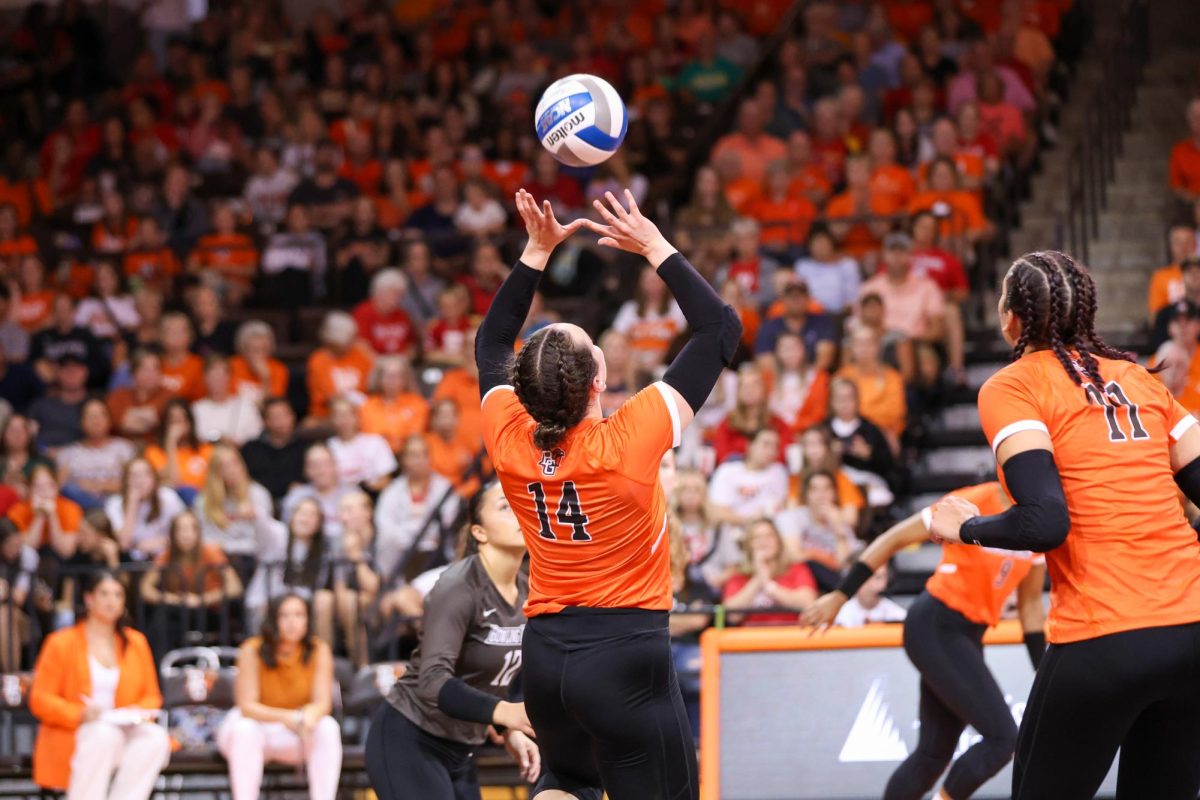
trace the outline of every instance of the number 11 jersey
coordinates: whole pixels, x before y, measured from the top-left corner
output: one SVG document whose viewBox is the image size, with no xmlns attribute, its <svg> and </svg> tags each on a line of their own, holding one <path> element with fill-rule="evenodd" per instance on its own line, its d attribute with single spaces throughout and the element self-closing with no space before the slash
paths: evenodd
<svg viewBox="0 0 1200 800">
<path fill-rule="evenodd" d="M 529 617 L 561 611 L 565 607 L 670 609 L 672 605 L 666 499 L 658 477 L 664 453 L 680 443 L 680 419 L 669 387 L 657 382 L 628 400 L 608 419 L 584 419 L 557 447 L 543 451 L 532 442 L 536 424 L 509 386 L 496 386 L 482 400 L 483 438 L 504 492 L 519 521 L 530 555 L 529 596 L 524 613 Z"/>
<path fill-rule="evenodd" d="M 1104 390 L 1091 384 L 1076 363 L 1084 385 L 1076 384 L 1050 350 L 1031 352 L 993 375 L 980 390 L 978 403 L 982 426 L 994 452 L 1008 436 L 1033 429 L 1050 435 L 1070 517 L 1070 531 L 1064 544 L 1046 554 L 1052 585 L 1047 639 L 1054 643 L 1076 642 L 1126 630 L 1200 622 L 1200 544 L 1184 513 L 1170 463 L 1169 449 L 1196 420 L 1171 395 L 1165 386 L 1142 367 L 1122 360 L 1098 359 Z"/>
</svg>

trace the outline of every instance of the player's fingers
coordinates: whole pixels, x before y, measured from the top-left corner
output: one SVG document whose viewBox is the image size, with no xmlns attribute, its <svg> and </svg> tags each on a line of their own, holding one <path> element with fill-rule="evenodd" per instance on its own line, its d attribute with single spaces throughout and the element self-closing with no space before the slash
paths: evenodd
<svg viewBox="0 0 1200 800">
<path fill-rule="evenodd" d="M 637 219 L 641 218 L 640 210 L 630 189 L 626 188 L 624 192 L 625 197 L 629 206 L 629 213 L 632 218 Z"/>
<path fill-rule="evenodd" d="M 603 237 L 597 241 L 600 246 L 601 246 L 619 249 L 619 245 L 616 239 L 611 237 Z"/>
<path fill-rule="evenodd" d="M 605 204 L 598 198 L 593 201 L 593 205 L 602 218 L 611 225 L 617 221 L 617 219 Z"/>
<path fill-rule="evenodd" d="M 556 223 L 557 221 L 552 208 L 551 202 L 547 199 L 545 199 L 542 206 L 544 214 L 544 218 L 549 222 Z"/>
<path fill-rule="evenodd" d="M 581 218 L 581 224 L 592 232 L 602 236 L 615 233 L 611 226 L 603 225 L 596 221 L 589 218 Z"/>
<path fill-rule="evenodd" d="M 584 226 L 585 219 L 581 218 L 574 220 L 563 227 L 565 237 L 571 235 Z"/>
<path fill-rule="evenodd" d="M 629 220 L 629 215 L 625 208 L 613 194 L 611 191 L 606 191 L 605 196 L 608 200 L 618 218 L 625 220 Z"/>
</svg>

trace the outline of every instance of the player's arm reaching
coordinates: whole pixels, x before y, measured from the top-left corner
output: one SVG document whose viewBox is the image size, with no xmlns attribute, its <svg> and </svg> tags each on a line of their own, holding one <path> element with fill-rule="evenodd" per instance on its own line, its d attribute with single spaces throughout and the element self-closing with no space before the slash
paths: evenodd
<svg viewBox="0 0 1200 800">
<path fill-rule="evenodd" d="M 980 516 L 977 508 L 967 500 L 953 495 L 934 505 L 930 533 L 945 540 L 1018 551 L 1047 552 L 1063 544 L 1070 529 L 1070 518 L 1059 472 L 1054 459 L 1053 444 L 1036 400 L 1018 378 L 999 373 L 980 390 L 979 405 L 981 420 L 994 448 L 998 467 L 1003 470 L 1006 488 L 1015 505 L 1000 514 Z"/>
<path fill-rule="evenodd" d="M 582 223 L 600 236 L 599 244 L 641 255 L 654 267 L 673 294 L 693 333 L 687 343 L 668 368 L 663 379 L 675 398 L 682 430 L 706 401 L 722 372 L 732 361 L 742 333 L 740 318 L 734 309 L 723 302 L 712 287 L 660 232 L 654 223 L 642 215 L 630 191 L 625 190 L 626 209 L 611 192 L 606 192 L 607 205 L 598 199 L 593 202 L 605 225 L 589 219 Z"/>
<path fill-rule="evenodd" d="M 862 553 L 835 590 L 819 598 L 802 616 L 803 624 L 823 628 L 831 625 L 846 602 L 883 566 L 898 552 L 908 547 L 927 541 L 931 537 L 922 510 L 893 526 L 873 541 Z"/>
<path fill-rule="evenodd" d="M 476 341 L 476 351 L 481 397 L 497 386 L 506 385 L 510 379 L 509 371 L 515 343 L 528 314 L 535 292 L 554 249 L 583 225 L 584 220 L 576 220 L 566 225 L 560 224 L 555 217 L 549 201 L 544 201 L 540 207 L 531 194 L 520 188 L 515 197 L 516 206 L 525 224 L 529 238 L 521 257 L 499 289 L 478 330 Z"/>
</svg>

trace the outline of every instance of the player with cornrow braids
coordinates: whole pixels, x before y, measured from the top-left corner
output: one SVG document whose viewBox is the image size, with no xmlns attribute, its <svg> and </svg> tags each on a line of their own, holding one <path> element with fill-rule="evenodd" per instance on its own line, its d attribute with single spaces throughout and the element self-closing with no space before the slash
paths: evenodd
<svg viewBox="0 0 1200 800">
<path fill-rule="evenodd" d="M 1052 586 L 1046 638 L 1050 643 L 1037 672 L 1018 735 L 1012 794 L 1015 800 L 1080 800 L 1094 796 L 1120 748 L 1117 797 L 1194 800 L 1200 789 L 1200 619 L 1200 545 L 1178 499 L 1178 492 L 1200 503 L 1200 427 L 1169 391 L 1129 354 L 1107 345 L 1094 330 L 1098 304 L 1094 282 L 1084 267 L 1062 252 L 1044 250 L 1018 258 L 1004 277 L 998 308 L 1002 336 L 1013 348 L 1013 363 L 993 375 L 979 391 L 981 425 L 993 448 L 1011 509 L 986 515 L 964 498 L 951 496 L 934 505 L 929 528 L 935 538 L 987 548 L 1045 553 Z"/>
<path fill-rule="evenodd" d="M 499 290 L 477 334 L 484 440 L 499 480 L 523 531 L 531 563 L 522 650 L 525 709 L 536 733 L 545 769 L 531 795 L 532 800 L 599 800 L 603 791 L 613 800 L 696 800 L 699 789 L 694 744 L 671 658 L 668 619 L 672 601 L 666 501 L 659 477 L 659 464 L 705 401 L 735 353 L 742 331 L 738 316 L 641 212 L 627 190 L 624 205 L 610 193 L 595 206 L 601 220 L 559 224 L 548 202 L 539 205 L 522 189 L 515 200 L 530 237 L 524 253 Z M 645 258 L 675 296 L 693 334 L 660 381 L 633 396 L 607 419 L 600 412 L 607 371 L 603 353 L 580 327 L 561 322 L 529 337 L 512 365 L 513 346 L 553 249 L 578 228 L 585 225 L 600 236 L 599 245 L 625 250 Z"/>
</svg>

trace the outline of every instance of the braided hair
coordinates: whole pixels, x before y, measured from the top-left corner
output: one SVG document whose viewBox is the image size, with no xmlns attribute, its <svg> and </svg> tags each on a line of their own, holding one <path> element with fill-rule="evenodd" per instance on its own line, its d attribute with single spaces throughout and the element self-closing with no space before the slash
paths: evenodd
<svg viewBox="0 0 1200 800">
<path fill-rule="evenodd" d="M 590 398 L 591 385 L 599 369 L 589 348 L 576 346 L 569 334 L 560 328 L 546 327 L 531 335 L 517 356 L 513 370 L 512 383 L 519 400 L 537 424 L 534 434 L 534 443 L 539 449 L 548 450 L 558 445 L 586 414 Z"/>
<path fill-rule="evenodd" d="M 1034 251 L 1017 259 L 1006 276 L 1004 309 L 1016 315 L 1022 324 L 1021 334 L 1012 349 L 1012 359 L 1018 359 L 1027 351 L 1041 347 L 1050 349 L 1076 385 L 1083 385 L 1081 374 L 1098 387 L 1104 386 L 1096 356 L 1136 363 L 1135 355 L 1107 345 L 1094 329 L 1097 301 L 1095 284 L 1087 269 L 1062 251 Z"/>
</svg>

